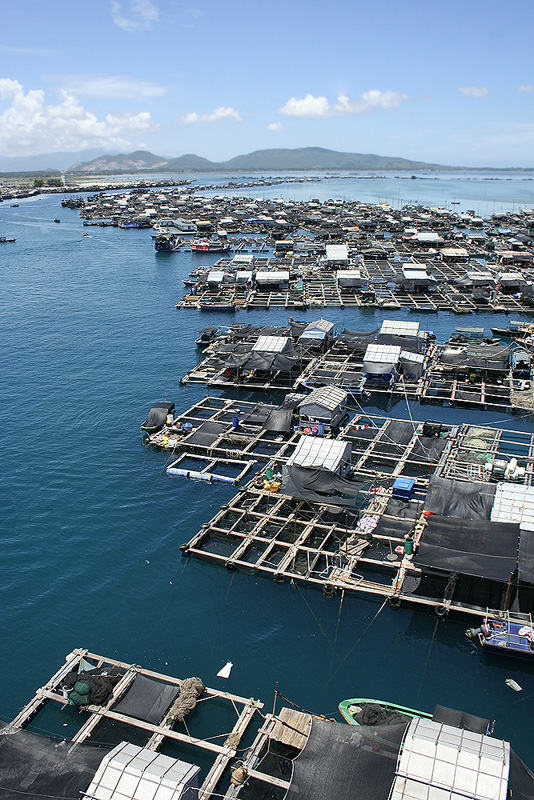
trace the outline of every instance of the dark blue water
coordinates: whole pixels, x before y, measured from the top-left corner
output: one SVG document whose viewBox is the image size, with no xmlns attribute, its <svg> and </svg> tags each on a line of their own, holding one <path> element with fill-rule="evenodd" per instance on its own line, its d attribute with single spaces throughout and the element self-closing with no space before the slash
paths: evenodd
<svg viewBox="0 0 534 800">
<path fill-rule="evenodd" d="M 208 321 L 202 313 L 175 309 L 192 257 L 188 254 L 155 254 L 149 231 L 92 228 L 85 239 L 77 212 L 59 208 L 59 197 L 22 202 L 16 210 L 0 205 L 0 234 L 17 236 L 17 243 L 1 245 L 0 390 L 3 421 L 0 574 L 1 663 L 0 715 L 10 720 L 75 646 L 180 676 L 200 675 L 207 684 L 263 699 L 270 706 L 274 685 L 302 707 L 333 716 L 340 700 L 350 696 L 385 698 L 430 711 L 436 702 L 497 719 L 496 733 L 510 740 L 525 760 L 534 765 L 534 725 L 531 712 L 534 683 L 532 667 L 484 656 L 463 637 L 466 620 L 437 621 L 432 614 L 384 608 L 375 619 L 381 603 L 349 597 L 330 599 L 317 592 L 236 573 L 180 556 L 179 548 L 232 494 L 232 488 L 179 481 L 165 475 L 166 454 L 144 450 L 139 426 L 151 404 L 167 395 L 182 410 L 205 393 L 201 387 L 181 387 L 178 380 L 197 359 L 192 335 Z M 431 415 L 449 421 L 498 422 L 531 431 L 532 420 L 515 420 L 509 416 L 432 408 Z M 428 315 L 423 321 L 442 338 L 457 325 L 506 322 L 506 315 L 466 317 Z M 372 327 L 393 312 L 324 310 L 325 316 L 356 329 Z M 285 311 L 243 313 L 242 318 L 255 323 L 287 320 Z M 229 659 L 235 664 L 229 682 L 216 678 L 216 672 Z M 503 683 L 510 676 L 524 687 L 517 695 Z M 398 402 L 389 413 L 406 417 L 406 404 Z M 430 413 L 412 403 L 413 416 L 422 420 Z"/>
</svg>

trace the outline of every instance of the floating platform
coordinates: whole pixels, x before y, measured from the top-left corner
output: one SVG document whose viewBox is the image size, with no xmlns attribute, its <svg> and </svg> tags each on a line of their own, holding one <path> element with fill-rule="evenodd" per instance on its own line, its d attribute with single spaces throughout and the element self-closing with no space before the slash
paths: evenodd
<svg viewBox="0 0 534 800">
<path fill-rule="evenodd" d="M 135 751 L 142 762 L 141 772 L 133 772 L 137 783 L 145 767 L 166 744 L 174 744 L 173 753 L 183 745 L 186 758 L 196 751 L 208 756 L 212 762 L 198 789 L 198 799 L 203 800 L 218 796 L 217 787 L 236 755 L 242 738 L 256 715 L 264 707 L 261 701 L 205 687 L 198 698 L 195 711 L 185 722 L 184 710 L 177 711 L 177 703 L 184 680 L 93 653 L 84 649 L 76 649 L 66 657 L 66 661 L 21 711 L 11 723 L 0 728 L 0 737 L 8 735 L 5 742 L 32 749 L 35 765 L 32 786 L 38 784 L 42 769 L 43 786 L 49 787 L 49 738 L 29 733 L 30 741 L 23 732 L 49 703 L 54 704 L 70 729 L 76 719 L 76 729 L 55 758 L 61 757 L 61 771 L 65 770 L 64 762 L 66 755 L 75 763 L 79 752 L 84 773 L 76 779 L 83 782 L 84 776 L 90 774 L 83 752 L 87 742 L 100 741 L 98 731 L 106 722 L 120 724 L 120 737 L 134 739 L 136 747 L 129 746 L 129 759 L 119 758 L 122 764 L 115 767 L 122 770 Z M 68 703 L 69 694 L 64 688 L 67 677 L 93 668 L 105 677 L 113 674 L 114 685 L 111 694 L 103 702 L 89 704 L 77 709 Z M 219 708 L 214 718 L 235 719 L 229 729 L 215 730 L 207 737 L 195 735 L 195 716 L 209 714 L 207 709 L 214 700 Z M 165 790 L 168 797 L 173 784 L 182 780 L 176 773 L 180 770 L 199 773 L 195 766 L 163 756 L 161 764 L 156 762 L 156 775 L 152 774 L 151 780 L 158 782 L 160 775 L 170 769 L 175 775 Z M 90 777 L 86 776 L 82 797 L 89 786 Z M 99 757 L 105 756 L 110 749 L 103 748 Z M 58 742 L 64 734 L 64 728 L 60 728 Z M 115 786 L 121 774 L 115 773 Z M 91 749 L 93 753 L 100 749 L 94 745 Z M 70 783 L 68 795 L 74 792 Z M 58 770 L 56 766 L 54 774 L 56 780 Z M 26 763 L 24 773 L 29 771 Z"/>
</svg>

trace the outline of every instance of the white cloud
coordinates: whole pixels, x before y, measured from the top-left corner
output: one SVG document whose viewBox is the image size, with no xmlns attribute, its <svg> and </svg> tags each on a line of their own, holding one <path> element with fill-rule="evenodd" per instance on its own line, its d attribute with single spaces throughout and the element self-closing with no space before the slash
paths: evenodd
<svg viewBox="0 0 534 800">
<path fill-rule="evenodd" d="M 459 92 L 467 96 L 478 98 L 486 98 L 489 94 L 489 90 L 485 87 L 467 86 L 463 86 L 458 88 Z"/>
<path fill-rule="evenodd" d="M 518 87 L 517 91 L 519 92 L 526 93 L 530 93 L 534 92 L 534 85 L 522 85 Z"/>
<path fill-rule="evenodd" d="M 229 120 L 240 122 L 244 120 L 237 111 L 231 107 L 218 106 L 213 112 L 200 114 L 196 112 L 190 112 L 180 118 L 185 124 L 206 123 L 214 123 Z"/>
<path fill-rule="evenodd" d="M 280 131 L 284 130 L 284 125 L 280 122 L 274 122 L 276 123 L 271 123 L 267 125 L 267 130 L 272 131 Z"/>
<path fill-rule="evenodd" d="M 9 53 L 23 55 L 27 55 L 34 56 L 32 55 L 43 56 L 52 56 L 57 54 L 56 50 L 40 48 L 27 48 L 3 45 L 0 45 L 0 52 L 5 53 Z"/>
<path fill-rule="evenodd" d="M 82 150 L 88 148 L 124 149 L 132 146 L 127 136 L 156 129 L 149 112 L 110 114 L 100 121 L 96 115 L 84 109 L 76 98 L 65 91 L 61 91 L 61 102 L 55 105 L 45 104 L 45 93 L 41 90 L 30 90 L 25 94 L 23 86 L 17 81 L 0 78 L 0 98 L 11 102 L 0 114 L 0 150 L 6 155 L 21 155 L 29 153 Z"/>
<path fill-rule="evenodd" d="M 370 90 L 360 95 L 359 99 L 353 100 L 344 95 L 339 95 L 336 103 L 330 104 L 325 96 L 315 97 L 309 93 L 302 100 L 294 97 L 287 101 L 285 105 L 277 109 L 277 113 L 293 116 L 322 119 L 350 114 L 367 112 L 377 109 L 384 109 L 395 108 L 408 99 L 406 94 L 390 91 Z"/>
<path fill-rule="evenodd" d="M 159 11 L 153 0 L 127 0 L 125 13 L 123 13 L 123 4 L 117 0 L 111 0 L 111 12 L 114 23 L 123 30 L 128 32 L 148 27 L 153 24 L 159 21 Z"/>
<path fill-rule="evenodd" d="M 150 81 L 142 80 L 132 77 L 123 75 L 105 75 L 93 74 L 69 75 L 48 75 L 48 79 L 77 96 L 86 96 L 102 98 L 131 98 L 143 100 L 165 94 L 165 87 Z"/>
</svg>

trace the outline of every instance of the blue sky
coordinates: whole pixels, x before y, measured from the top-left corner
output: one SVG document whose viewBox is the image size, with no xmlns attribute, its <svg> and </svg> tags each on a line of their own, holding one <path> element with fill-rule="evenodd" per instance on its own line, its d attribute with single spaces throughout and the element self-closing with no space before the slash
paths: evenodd
<svg viewBox="0 0 534 800">
<path fill-rule="evenodd" d="M 68 0 L 18 0 L 3 4 L 0 34 L 0 155 L 7 156 L 93 149 L 109 152 L 130 152 L 141 147 L 164 157 L 194 153 L 216 161 L 262 148 L 319 146 L 338 150 L 395 156 L 457 166 L 534 167 L 534 5 L 531 0 L 472 0 L 336 1 L 270 0 L 264 3 L 251 0 L 92 0 L 86 4 Z"/>
</svg>

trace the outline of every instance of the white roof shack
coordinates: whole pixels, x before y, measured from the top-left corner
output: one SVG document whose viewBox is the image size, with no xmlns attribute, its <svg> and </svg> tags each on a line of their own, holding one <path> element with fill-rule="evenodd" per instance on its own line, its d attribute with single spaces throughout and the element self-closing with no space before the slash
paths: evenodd
<svg viewBox="0 0 534 800">
<path fill-rule="evenodd" d="M 337 270 L 336 275 L 337 284 L 342 287 L 354 287 L 361 286 L 364 282 L 361 271 L 360 269 L 345 269 L 341 270 Z"/>
<path fill-rule="evenodd" d="M 472 281 L 474 285 L 479 285 L 479 286 L 491 284 L 495 282 L 492 273 L 488 271 L 483 271 L 474 270 L 470 271 L 467 271 L 467 277 Z"/>
<path fill-rule="evenodd" d="M 333 419 L 344 410 L 348 395 L 346 391 L 334 386 L 326 386 L 317 388 L 310 393 L 298 406 L 299 412 L 309 418 L 313 418 L 322 419 L 322 418 Z"/>
<path fill-rule="evenodd" d="M 275 353 L 281 353 L 287 348 L 290 343 L 289 337 L 264 335 L 259 337 L 252 347 L 252 351 L 256 351 Z"/>
<path fill-rule="evenodd" d="M 351 453 L 351 443 L 343 440 L 325 439 L 320 437 L 302 436 L 294 452 L 287 462 L 287 467 L 296 466 L 308 468 L 324 469 L 332 473 L 339 472 L 350 463 Z"/>
<path fill-rule="evenodd" d="M 236 254 L 233 258 L 231 262 L 232 266 L 239 267 L 249 267 L 253 265 L 254 259 L 254 254 Z"/>
<path fill-rule="evenodd" d="M 258 271 L 256 274 L 256 283 L 261 284 L 274 284 L 285 283 L 289 282 L 289 271 Z"/>
<path fill-rule="evenodd" d="M 468 251 L 464 248 L 443 248 L 441 251 L 442 258 L 445 260 L 462 260 L 468 258 Z"/>
<path fill-rule="evenodd" d="M 390 795 L 390 800 L 466 800 L 505 800 L 508 795 L 508 783 L 510 768 L 510 746 L 508 742 L 415 716 L 409 725 L 398 760 L 395 780 Z"/>
<path fill-rule="evenodd" d="M 348 263 L 349 258 L 348 253 L 348 246 L 345 244 L 326 244 L 326 261 L 330 263 Z"/>
<path fill-rule="evenodd" d="M 534 487 L 513 484 L 506 482 L 501 482 L 497 486 L 490 518 L 493 522 L 513 523 L 518 524 L 521 530 L 534 531 Z"/>
<path fill-rule="evenodd" d="M 180 800 L 198 795 L 198 776 L 200 768 L 169 756 L 128 743 L 122 742 L 103 758 L 85 795 L 96 800 L 126 800 L 130 798 L 137 800 L 147 800 L 152 797 L 156 800 Z"/>
<path fill-rule="evenodd" d="M 407 338 L 417 338 L 419 334 L 420 326 L 419 322 L 392 320 L 384 320 L 380 329 L 379 336 L 401 336 Z"/>
<path fill-rule="evenodd" d="M 499 281 L 502 285 L 517 285 L 521 284 L 525 282 L 525 278 L 521 272 L 514 272 L 510 271 L 510 272 L 499 273 L 498 277 Z"/>
<path fill-rule="evenodd" d="M 211 270 L 208 274 L 207 279 L 207 283 L 216 284 L 223 283 L 225 276 L 225 270 Z"/>
<path fill-rule="evenodd" d="M 376 375 L 382 375 L 390 373 L 394 367 L 398 364 L 401 354 L 401 346 L 396 346 L 373 344 L 368 344 L 363 361 L 364 370 L 367 374 Z"/>
<path fill-rule="evenodd" d="M 436 232 L 418 232 L 413 238 L 412 240 L 423 244 L 436 244 L 443 243 L 444 239 Z"/>
<path fill-rule="evenodd" d="M 323 341 L 328 335 L 332 334 L 335 326 L 333 322 L 320 318 L 319 320 L 309 323 L 303 331 L 299 338 L 299 342 L 302 340 L 314 340 Z"/>
</svg>

